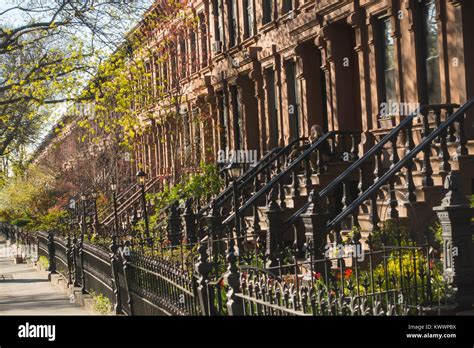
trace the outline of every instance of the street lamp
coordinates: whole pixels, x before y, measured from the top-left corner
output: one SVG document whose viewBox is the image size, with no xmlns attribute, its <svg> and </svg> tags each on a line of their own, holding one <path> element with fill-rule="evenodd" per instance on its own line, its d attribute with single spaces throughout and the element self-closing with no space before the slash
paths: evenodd
<svg viewBox="0 0 474 348">
<path fill-rule="evenodd" d="M 86 233 L 86 203 L 87 197 L 83 192 L 80 196 L 80 198 L 82 202 L 83 213 L 82 220 L 82 228 L 81 238 L 82 242 Z"/>
<path fill-rule="evenodd" d="M 145 189 L 146 173 L 141 169 L 140 168 L 136 175 L 137 179 L 139 185 L 141 190 L 142 204 L 143 213 L 142 215 L 144 219 L 145 225 L 145 231 L 147 239 L 149 239 L 149 227 L 147 209 L 147 204 L 146 200 Z"/>
<path fill-rule="evenodd" d="M 69 231 L 73 228 L 74 224 L 74 221 L 76 209 L 76 203 L 75 199 L 70 199 L 69 204 L 69 208 L 70 226 Z"/>
<path fill-rule="evenodd" d="M 241 174 L 241 167 L 238 163 L 230 162 L 224 169 L 227 174 L 230 178 L 232 182 L 233 194 L 234 211 L 235 223 L 235 230 L 238 239 L 240 236 L 240 221 L 238 201 L 238 179 Z M 230 240 L 230 235 L 229 238 Z"/>
<path fill-rule="evenodd" d="M 99 228 L 98 211 L 97 206 L 98 192 L 94 189 L 91 194 L 92 199 L 93 197 L 94 211 L 94 233 L 97 234 L 99 233 Z"/>
<path fill-rule="evenodd" d="M 118 235 L 119 227 L 117 208 L 117 200 L 116 193 L 117 189 L 117 185 L 114 180 L 110 185 L 110 186 L 112 193 L 113 202 L 114 218 L 114 235 L 116 236 Z"/>
</svg>

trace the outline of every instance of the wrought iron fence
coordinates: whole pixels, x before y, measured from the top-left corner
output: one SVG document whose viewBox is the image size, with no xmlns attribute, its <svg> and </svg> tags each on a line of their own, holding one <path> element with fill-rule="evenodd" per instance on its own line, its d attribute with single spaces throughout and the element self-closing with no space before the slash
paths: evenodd
<svg viewBox="0 0 474 348">
<path fill-rule="evenodd" d="M 177 266 L 171 262 L 141 255 L 135 252 L 131 252 L 127 258 L 127 265 L 130 279 L 129 290 L 133 305 L 133 313 L 141 315 L 158 314 L 164 314 L 163 312 L 175 315 L 199 315 L 199 306 L 196 297 L 194 276 L 190 272 Z"/>
<path fill-rule="evenodd" d="M 35 235 L 37 236 L 38 256 L 39 257 L 43 256 L 47 258 L 48 258 L 48 234 L 44 232 L 39 232 Z"/>
<path fill-rule="evenodd" d="M 69 258 L 69 252 L 68 241 L 63 238 L 59 236 L 55 236 L 54 246 L 55 250 L 54 255 L 54 263 L 56 268 L 56 272 L 62 275 L 70 285 L 71 281 L 71 271 L 70 266 L 71 264 Z"/>
<path fill-rule="evenodd" d="M 235 295 L 242 303 L 244 315 L 317 315 L 321 316 L 346 315 L 407 315 L 422 314 L 433 309 L 436 303 L 434 296 L 442 296 L 438 291 L 433 294 L 433 282 L 440 286 L 434 266 L 430 261 L 427 246 L 394 246 L 347 257 L 330 257 L 318 260 L 304 260 L 300 262 L 296 259 L 294 263 L 262 269 L 249 266 L 242 266 L 240 275 L 241 291 Z M 362 255 L 365 261 L 359 260 Z"/>
<path fill-rule="evenodd" d="M 38 246 L 38 255 L 48 257 L 49 265 L 48 270 L 53 273 L 58 273 L 66 279 L 68 283 L 81 288 L 83 293 L 100 294 L 108 298 L 114 307 L 114 311 L 118 314 L 133 315 L 201 315 L 201 308 L 197 297 L 196 280 L 193 269 L 194 254 L 193 245 L 167 246 L 159 250 L 161 258 L 138 252 L 135 248 L 141 249 L 138 245 L 133 246 L 128 241 L 121 245 L 116 245 L 115 240 L 109 251 L 84 241 L 81 237 L 77 239 L 63 238 L 52 233 L 38 232 L 34 243 Z M 31 238 L 24 242 L 31 242 L 35 240 Z"/>
<path fill-rule="evenodd" d="M 438 268 L 430 254 L 429 246 L 402 241 L 397 246 L 362 247 L 358 241 L 350 241 L 344 245 L 352 248 L 352 253 L 341 253 L 336 249 L 319 258 L 315 258 L 315 250 L 310 244 L 300 251 L 296 245 L 290 246 L 280 245 L 278 254 L 273 259 L 255 243 L 238 241 L 238 236 L 229 232 L 227 236 L 211 233 L 197 244 L 185 244 L 185 240 L 176 245 L 168 244 L 153 248 L 128 241 L 118 246 L 114 238 L 110 250 L 105 250 L 79 239 L 68 240 L 50 233 L 39 232 L 35 236 L 39 254 L 48 257 L 51 272 L 57 272 L 87 293 L 101 294 L 110 300 L 117 314 L 134 315 L 232 315 L 261 316 L 310 315 L 321 316 L 350 315 L 364 316 L 371 315 L 416 315 L 436 313 L 442 300 L 448 291 Z M 26 238 L 23 234 L 15 238 Z"/>
<path fill-rule="evenodd" d="M 88 243 L 83 243 L 81 252 L 82 268 L 83 275 L 82 277 L 84 282 L 82 286 L 88 293 L 95 294 L 101 294 L 110 300 L 112 304 L 115 300 L 115 295 L 112 280 L 112 268 L 109 253 L 95 246 Z"/>
</svg>

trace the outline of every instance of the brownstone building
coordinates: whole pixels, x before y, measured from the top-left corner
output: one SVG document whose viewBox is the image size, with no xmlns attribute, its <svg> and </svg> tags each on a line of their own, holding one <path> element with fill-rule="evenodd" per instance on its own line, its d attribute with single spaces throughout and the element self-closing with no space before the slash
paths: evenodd
<svg viewBox="0 0 474 348">
<path fill-rule="evenodd" d="M 417 104 L 462 103 L 474 95 L 474 82 L 470 68 L 474 52 L 469 35 L 473 30 L 473 5 L 468 1 L 308 1 L 298 0 L 280 1 L 272 0 L 224 1 L 191 1 L 200 24 L 198 31 L 181 38 L 176 56 L 171 56 L 169 62 L 155 64 L 151 55 L 149 67 L 153 76 L 170 76 L 170 89 L 179 81 L 187 99 L 181 109 L 182 122 L 179 128 L 178 158 L 171 158 L 168 147 L 169 125 L 153 126 L 136 151 L 137 165 L 146 164 L 153 175 L 172 173 L 171 167 L 184 162 L 186 150 L 192 154 L 191 163 L 196 164 L 208 154 L 214 157 L 219 149 L 256 149 L 261 155 L 276 146 L 281 146 L 300 136 L 308 136 L 311 125 L 319 124 L 326 130 L 361 130 L 367 135 L 380 135 L 393 124 L 380 121 L 382 103 Z M 198 124 L 192 120 L 199 115 L 209 115 L 205 122 Z M 175 59 L 185 67 L 178 78 Z M 400 115 L 394 113 L 393 122 L 400 120 Z M 157 142 L 163 133 L 165 142 Z"/>
<path fill-rule="evenodd" d="M 134 174 L 141 167 L 145 168 L 151 183 L 162 182 L 156 178 L 166 178 L 168 183 L 177 180 L 183 172 L 194 170 L 201 160 L 215 161 L 219 150 L 232 149 L 256 150 L 259 158 L 277 146 L 285 146 L 298 137 L 308 137 L 312 125 L 320 125 L 324 131 L 361 131 L 362 135 L 356 157 L 360 157 L 408 115 L 413 106 L 429 104 L 462 104 L 474 96 L 474 81 L 473 77 L 474 49 L 470 35 L 474 30 L 474 2 L 465 0 L 369 0 L 319 1 L 289 0 L 193 1 L 189 3 L 198 22 L 196 28 L 173 37 L 175 50 L 165 60 L 157 56 L 159 42 L 170 34 L 165 23 L 147 34 L 143 46 L 147 48 L 147 69 L 152 77 L 154 89 L 160 88 L 183 95 L 177 121 L 157 121 L 172 107 L 159 100 L 143 119 L 149 130 L 136 141 L 129 168 L 120 167 L 120 175 L 132 183 Z M 413 125 L 413 140 L 416 145 L 423 137 L 423 123 L 419 120 Z M 463 180 L 463 191 L 471 193 L 472 166 Z M 468 141 L 473 135 L 472 122 L 466 122 L 464 128 Z M 148 12 L 160 11 L 161 2 L 157 1 Z M 134 31 L 138 32 L 147 25 L 145 19 Z M 406 143 L 398 141 L 398 151 L 403 151 Z M 392 150 L 383 160 L 386 166 Z"/>
</svg>

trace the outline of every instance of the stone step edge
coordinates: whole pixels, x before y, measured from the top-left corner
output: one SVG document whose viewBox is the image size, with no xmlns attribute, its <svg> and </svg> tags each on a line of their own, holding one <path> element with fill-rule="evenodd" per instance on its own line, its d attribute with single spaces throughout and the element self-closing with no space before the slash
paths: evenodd
<svg viewBox="0 0 474 348">
<path fill-rule="evenodd" d="M 33 269 L 37 271 L 47 278 L 55 287 L 63 291 L 67 295 L 74 297 L 74 303 L 84 307 L 85 310 L 90 313 L 97 316 L 102 316 L 104 315 L 98 312 L 94 309 L 94 301 L 91 295 L 87 294 L 83 294 L 81 288 L 77 287 L 73 287 L 72 285 L 67 285 L 67 280 L 61 275 L 57 273 L 52 274 L 47 270 L 42 267 L 39 263 L 35 263 L 28 259 L 27 263 L 31 265 Z M 112 312 L 106 316 L 121 316 L 120 314 L 116 314 Z"/>
</svg>

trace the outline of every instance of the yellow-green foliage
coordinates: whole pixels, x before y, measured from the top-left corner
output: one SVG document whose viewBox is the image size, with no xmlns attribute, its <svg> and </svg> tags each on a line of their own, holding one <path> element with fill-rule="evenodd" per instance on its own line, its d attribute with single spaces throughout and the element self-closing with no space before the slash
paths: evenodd
<svg viewBox="0 0 474 348">
<path fill-rule="evenodd" d="M 49 261 L 47 257 L 43 256 L 39 256 L 37 263 L 44 269 L 48 269 L 49 267 Z"/>
<path fill-rule="evenodd" d="M 186 1 L 165 0 L 160 6 L 160 11 L 148 13 L 144 29 L 128 36 L 125 44 L 99 66 L 97 76 L 83 93 L 83 98 L 94 101 L 95 115 L 94 119 L 84 119 L 78 124 L 87 129 L 92 136 L 96 136 L 98 129 L 106 133 L 121 134 L 122 145 L 130 146 L 138 135 L 142 134 L 144 130 L 143 118 L 154 118 L 158 124 L 163 124 L 180 116 L 175 107 L 184 101 L 184 93 L 177 85 L 172 88 L 164 88 L 172 83 L 163 76 L 155 76 L 153 81 L 151 71 L 147 66 L 151 53 L 143 42 L 145 36 L 161 28 L 166 28 L 167 34 L 159 40 L 153 50 L 154 62 L 158 65 L 162 64 L 171 57 L 176 57 L 177 42 L 182 35 L 197 28 L 198 18 Z M 150 109 L 163 104 L 163 111 L 159 117 Z M 174 75 L 179 76 L 184 67 L 177 63 Z"/>
<path fill-rule="evenodd" d="M 9 179 L 0 191 L 0 214 L 4 220 L 10 221 L 14 219 L 46 214 L 52 202 L 51 191 L 53 187 L 54 177 L 46 171 L 33 166 L 25 172 Z"/>
<path fill-rule="evenodd" d="M 32 229 L 43 231 L 48 231 L 59 233 L 66 233 L 68 226 L 67 221 L 68 217 L 68 213 L 64 210 L 58 209 L 59 208 L 54 208 L 49 210 L 47 214 L 38 217 L 37 221 L 33 221 L 28 227 Z"/>
<path fill-rule="evenodd" d="M 445 295 L 445 289 L 446 285 L 443 279 L 442 272 L 442 264 L 433 260 L 428 261 L 420 250 L 402 250 L 400 258 L 400 251 L 392 251 L 387 258 L 386 264 L 382 261 L 374 270 L 375 291 L 386 291 L 386 285 L 385 281 L 380 287 L 377 281 L 378 278 L 385 279 L 385 268 L 390 279 L 389 288 L 394 289 L 408 288 L 408 280 L 410 283 L 410 287 L 414 287 L 415 281 L 419 288 L 418 293 L 421 294 L 421 285 L 424 284 L 426 292 L 427 276 L 427 271 L 429 267 L 433 299 L 437 300 Z M 424 273 L 423 279 L 420 274 L 421 269 Z M 414 295 L 415 292 L 412 290 L 410 295 Z"/>
<path fill-rule="evenodd" d="M 93 292 L 91 293 L 94 303 L 93 308 L 94 310 L 102 315 L 106 315 L 110 314 L 113 308 L 111 301 L 106 297 L 102 294 L 97 294 Z"/>
<path fill-rule="evenodd" d="M 147 198 L 154 201 L 155 213 L 150 220 L 152 229 L 157 226 L 162 225 L 163 221 L 161 214 L 161 210 L 165 207 L 177 200 L 181 202 L 189 198 L 196 200 L 201 199 L 207 200 L 211 196 L 219 193 L 223 186 L 223 182 L 219 174 L 218 168 L 213 164 L 207 164 L 203 162 L 200 165 L 199 172 L 186 177 L 180 182 L 171 187 L 165 187 L 165 189 L 155 194 L 151 194 L 147 195 Z"/>
</svg>

